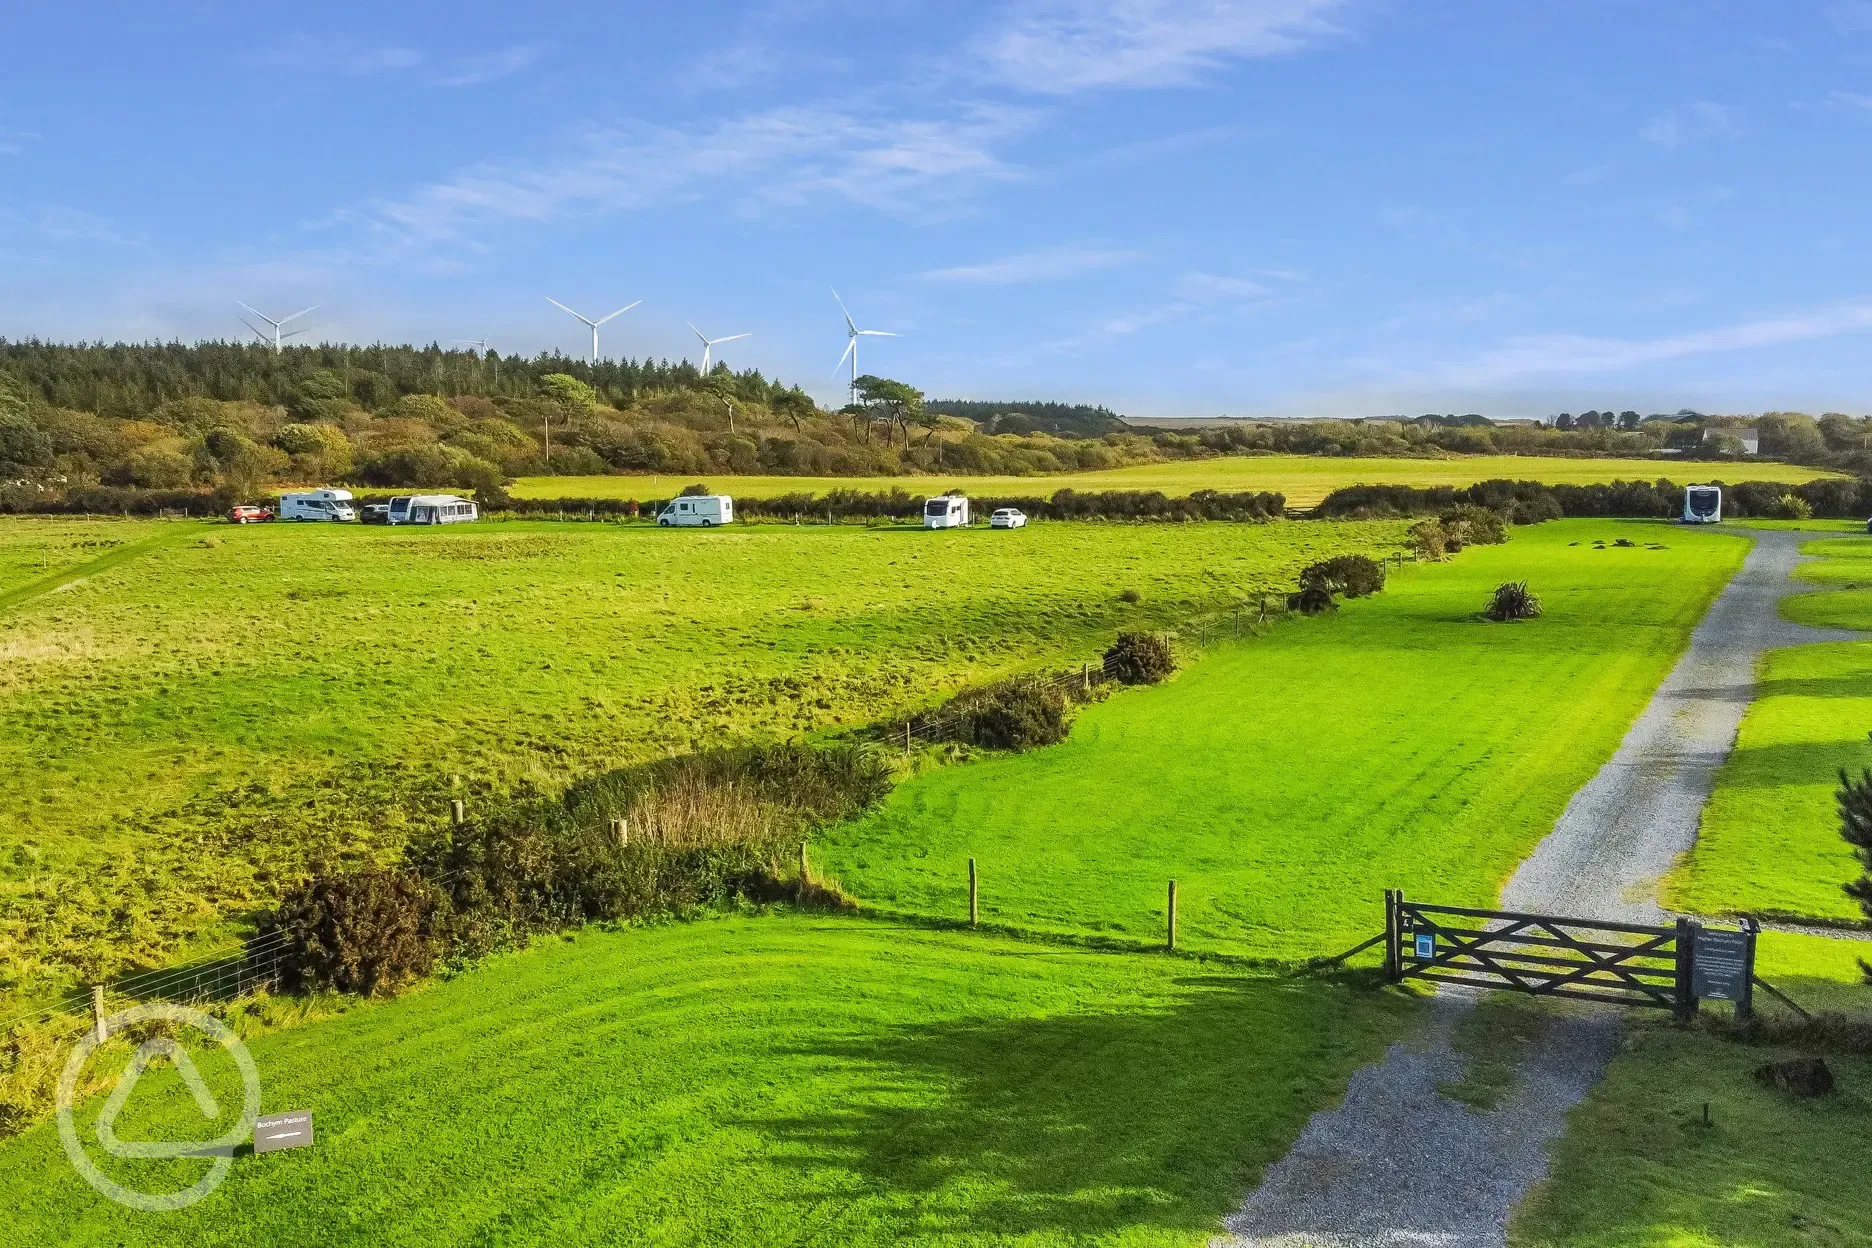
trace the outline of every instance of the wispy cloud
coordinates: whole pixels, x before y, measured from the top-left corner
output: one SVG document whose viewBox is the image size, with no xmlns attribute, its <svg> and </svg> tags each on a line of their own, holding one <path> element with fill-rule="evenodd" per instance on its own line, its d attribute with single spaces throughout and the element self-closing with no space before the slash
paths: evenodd
<svg viewBox="0 0 1872 1248">
<path fill-rule="evenodd" d="M 1834 305 L 1791 315 L 1758 319 L 1720 328 L 1663 337 L 1624 339 L 1565 334 L 1523 336 L 1474 358 L 1446 368 L 1440 378 L 1445 384 L 1482 386 L 1568 375 L 1615 373 L 1643 365 L 1690 357 L 1785 345 L 1872 330 L 1872 302 Z"/>
<path fill-rule="evenodd" d="M 1829 94 L 1828 101 L 1837 106 L 1863 111 L 1872 111 L 1872 95 L 1868 95 L 1840 90 L 1835 90 Z"/>
<path fill-rule="evenodd" d="M 463 59 L 452 63 L 431 75 L 429 80 L 435 85 L 445 87 L 468 87 L 486 84 L 532 68 L 545 51 L 545 44 L 514 45 L 489 55 Z"/>
<path fill-rule="evenodd" d="M 1699 101 L 1687 107 L 1658 115 L 1640 128 L 1639 137 L 1645 141 L 1664 147 L 1676 147 L 1692 142 L 1711 139 L 1735 137 L 1741 133 L 1734 110 L 1709 101 Z"/>
<path fill-rule="evenodd" d="M 29 131 L 0 129 L 0 156 L 13 156 L 23 154 L 28 145 L 39 138 L 38 134 Z"/>
<path fill-rule="evenodd" d="M 141 246 L 144 240 L 139 236 L 127 232 L 110 220 L 86 211 L 53 204 L 22 204 L 0 201 L 0 237 L 12 236 L 55 246 L 81 243 L 128 247 Z"/>
<path fill-rule="evenodd" d="M 1872 3 L 1867 0 L 1846 0 L 1826 7 L 1825 16 L 1835 29 L 1845 34 L 1861 34 L 1872 32 Z"/>
<path fill-rule="evenodd" d="M 1169 282 L 1169 297 L 1140 308 L 1105 317 L 1085 332 L 1040 344 L 1036 351 L 1066 353 L 1082 350 L 1113 338 L 1124 337 L 1200 314 L 1223 314 L 1264 305 L 1304 289 L 1311 281 L 1305 274 L 1289 269 L 1264 269 L 1245 275 L 1218 274 L 1197 270 L 1186 271 Z"/>
<path fill-rule="evenodd" d="M 885 118 L 837 108 L 779 108 L 688 130 L 640 125 L 593 127 L 575 133 L 549 158 L 533 166 L 481 165 L 395 198 L 340 212 L 334 223 L 363 226 L 381 249 L 399 252 L 450 243 L 469 245 L 488 227 L 514 223 L 544 223 L 637 210 L 709 196 L 737 199 L 744 212 L 772 206 L 798 206 L 831 196 L 886 211 L 914 213 L 954 201 L 984 182 L 1020 177 L 998 154 L 1003 144 L 1035 125 L 1038 115 L 1024 109 L 975 105 L 945 119 Z"/>
<path fill-rule="evenodd" d="M 973 50 L 998 78 L 1029 91 L 1061 94 L 1106 87 L 1159 87 L 1185 85 L 1228 61 L 1290 54 L 1342 32 L 1334 17 L 1349 7 L 1346 0 L 1024 0 L 1006 21 L 977 40 Z"/>
<path fill-rule="evenodd" d="M 423 82 L 440 87 L 466 87 L 486 84 L 525 70 L 537 62 L 545 49 L 541 44 L 515 45 L 484 55 L 438 60 L 417 49 L 399 46 L 373 46 L 346 37 L 326 38 L 299 33 L 272 47 L 253 52 L 244 59 L 249 68 L 284 69 L 296 72 L 357 77 L 421 72 Z"/>
<path fill-rule="evenodd" d="M 926 280 L 945 283 L 990 286 L 1018 285 L 1066 279 L 1120 267 L 1143 258 L 1143 253 L 1131 250 L 1064 245 L 1004 257 L 988 262 L 926 271 L 919 275 Z"/>
</svg>

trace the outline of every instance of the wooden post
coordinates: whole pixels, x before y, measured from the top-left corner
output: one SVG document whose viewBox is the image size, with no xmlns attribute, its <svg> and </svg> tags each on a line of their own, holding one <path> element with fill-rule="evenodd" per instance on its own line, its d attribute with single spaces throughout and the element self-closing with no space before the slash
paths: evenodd
<svg viewBox="0 0 1872 1248">
<path fill-rule="evenodd" d="M 904 732 L 904 751 L 906 758 L 910 755 L 912 746 L 911 741 L 912 730 L 910 721 L 906 720 Z"/>
<path fill-rule="evenodd" d="M 104 1009 L 104 989 L 102 985 L 93 985 L 91 989 L 92 1006 L 94 1018 L 94 1037 L 97 1043 L 103 1043 L 107 1037 L 107 1032 Z"/>
<path fill-rule="evenodd" d="M 1092 683 L 1090 675 L 1090 664 L 1087 662 L 1082 664 L 1082 683 L 1084 691 L 1089 694 L 1092 687 Z"/>
<path fill-rule="evenodd" d="M 1745 934 L 1745 949 L 1744 956 L 1745 968 L 1741 993 L 1735 1004 L 1735 1018 L 1741 1022 L 1751 1021 L 1753 1015 L 1753 993 L 1757 938 L 1759 931 L 1759 923 L 1751 917 L 1745 917 L 1742 921 L 1742 928 Z"/>
<path fill-rule="evenodd" d="M 465 805 L 462 799 L 457 798 L 451 801 L 451 820 L 454 825 L 459 827 L 465 823 Z"/>
<path fill-rule="evenodd" d="M 1700 925 L 1687 918 L 1678 918 L 1676 926 L 1676 945 L 1674 1018 L 1679 1025 L 1687 1025 L 1696 1017 L 1699 1003 L 1693 991 L 1695 933 Z"/>
<path fill-rule="evenodd" d="M 1167 901 L 1167 951 L 1172 952 L 1176 951 L 1177 918 L 1177 881 L 1172 877 L 1168 882 Z"/>
<path fill-rule="evenodd" d="M 1401 979 L 1399 906 L 1402 894 L 1399 890 L 1385 889 L 1385 949 L 1384 966 L 1387 979 L 1396 982 Z"/>
<path fill-rule="evenodd" d="M 807 841 L 801 841 L 799 849 L 800 895 L 803 900 L 810 878 L 808 855 L 808 845 Z"/>
<path fill-rule="evenodd" d="M 978 893 L 978 876 L 977 863 L 975 857 L 969 857 L 968 864 L 969 917 L 971 927 L 978 926 L 979 918 Z"/>
</svg>

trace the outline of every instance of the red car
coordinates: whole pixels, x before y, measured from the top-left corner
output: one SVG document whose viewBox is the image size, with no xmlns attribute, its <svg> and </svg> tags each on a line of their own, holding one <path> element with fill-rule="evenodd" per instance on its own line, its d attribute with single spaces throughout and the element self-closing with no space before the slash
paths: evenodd
<svg viewBox="0 0 1872 1248">
<path fill-rule="evenodd" d="M 238 524 L 265 522 L 274 520 L 274 512 L 270 507 L 244 504 L 234 506 L 228 514 L 229 521 Z"/>
</svg>

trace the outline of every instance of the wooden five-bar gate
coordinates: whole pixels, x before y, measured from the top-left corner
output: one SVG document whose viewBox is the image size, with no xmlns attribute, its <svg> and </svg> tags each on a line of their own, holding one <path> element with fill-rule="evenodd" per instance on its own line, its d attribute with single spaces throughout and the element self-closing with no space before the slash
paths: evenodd
<svg viewBox="0 0 1872 1248">
<path fill-rule="evenodd" d="M 1747 1018 L 1753 1010 L 1753 988 L 1758 984 L 1781 996 L 1753 975 L 1757 925 L 1746 918 L 1737 929 L 1711 928 L 1687 918 L 1670 925 L 1647 925 L 1428 904 L 1406 900 L 1400 890 L 1386 890 L 1386 932 L 1366 945 L 1384 941 L 1386 971 L 1393 981 L 1412 979 L 1669 1010 L 1681 1021 L 1694 1016 L 1702 999 L 1733 1001 L 1738 1017 Z"/>
</svg>

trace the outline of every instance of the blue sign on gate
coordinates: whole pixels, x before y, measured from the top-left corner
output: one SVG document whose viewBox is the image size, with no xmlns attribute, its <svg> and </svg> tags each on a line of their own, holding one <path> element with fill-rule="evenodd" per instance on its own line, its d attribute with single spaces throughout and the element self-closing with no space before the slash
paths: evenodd
<svg viewBox="0 0 1872 1248">
<path fill-rule="evenodd" d="M 1418 959 L 1431 960 L 1435 955 L 1435 938 L 1433 933 L 1420 933 L 1415 936 L 1415 954 Z"/>
</svg>

